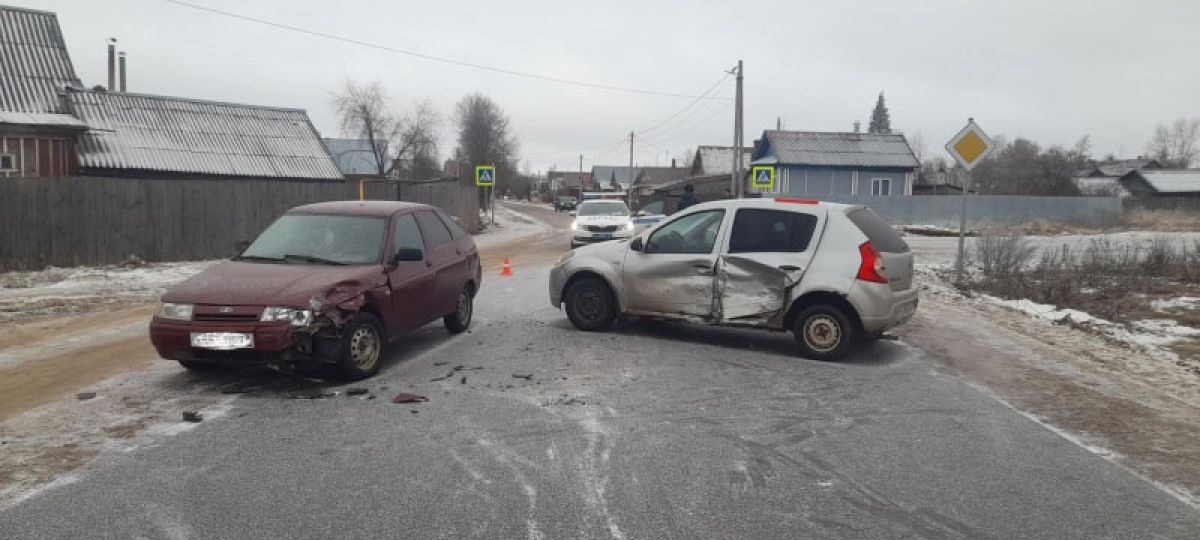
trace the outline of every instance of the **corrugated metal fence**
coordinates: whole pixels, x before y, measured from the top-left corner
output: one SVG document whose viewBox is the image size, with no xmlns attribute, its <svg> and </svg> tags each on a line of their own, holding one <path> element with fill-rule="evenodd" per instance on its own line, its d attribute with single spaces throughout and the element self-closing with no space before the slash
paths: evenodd
<svg viewBox="0 0 1200 540">
<path fill-rule="evenodd" d="M 73 177 L 69 178 L 24 178 L 0 179 L 0 270 L 28 270 L 54 266 L 70 266 L 120 263 L 133 255 L 149 261 L 197 260 L 232 256 L 239 241 L 249 241 L 283 212 L 292 207 L 315 202 L 358 198 L 357 185 L 340 182 L 299 182 L 272 180 L 180 180 Z M 478 230 L 479 220 L 475 189 L 451 183 L 405 186 L 403 195 L 406 200 L 436 205 L 458 218 L 467 230 Z M 366 198 L 395 200 L 397 193 L 395 185 L 366 185 Z"/>
<path fill-rule="evenodd" d="M 1123 208 L 1127 211 L 1177 211 L 1191 213 L 1200 213 L 1200 197 L 1155 197 L 1153 198 L 1128 198 L 1122 199 Z"/>
<path fill-rule="evenodd" d="M 1097 227 L 1119 223 L 1123 217 L 1121 200 L 1114 197 L 1066 197 L 971 195 L 968 199 L 968 227 L 976 227 L 1002 225 L 1017 225 L 1037 220 Z M 918 225 L 933 225 L 958 228 L 962 203 L 960 195 L 893 197 L 880 197 L 827 195 L 820 198 L 825 201 L 867 205 L 893 224 Z"/>
</svg>

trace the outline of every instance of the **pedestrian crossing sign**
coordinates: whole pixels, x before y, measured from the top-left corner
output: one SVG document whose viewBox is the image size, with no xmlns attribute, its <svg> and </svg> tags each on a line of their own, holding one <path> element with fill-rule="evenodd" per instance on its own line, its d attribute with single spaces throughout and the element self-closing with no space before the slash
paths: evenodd
<svg viewBox="0 0 1200 540">
<path fill-rule="evenodd" d="M 480 165 L 475 167 L 475 183 L 477 187 L 494 187 L 495 183 L 495 167 L 491 165 Z"/>
<path fill-rule="evenodd" d="M 774 166 L 753 166 L 751 172 L 752 180 L 752 184 L 755 189 L 767 191 L 774 189 L 775 185 L 775 179 L 776 171 Z"/>
</svg>

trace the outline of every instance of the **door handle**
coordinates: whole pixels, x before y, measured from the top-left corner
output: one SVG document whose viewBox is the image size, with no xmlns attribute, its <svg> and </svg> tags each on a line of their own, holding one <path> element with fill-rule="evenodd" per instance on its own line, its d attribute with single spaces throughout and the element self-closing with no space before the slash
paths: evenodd
<svg viewBox="0 0 1200 540">
<path fill-rule="evenodd" d="M 777 268 L 783 271 L 788 272 L 792 272 L 801 270 L 801 268 L 797 266 L 791 265 L 782 265 Z"/>
</svg>

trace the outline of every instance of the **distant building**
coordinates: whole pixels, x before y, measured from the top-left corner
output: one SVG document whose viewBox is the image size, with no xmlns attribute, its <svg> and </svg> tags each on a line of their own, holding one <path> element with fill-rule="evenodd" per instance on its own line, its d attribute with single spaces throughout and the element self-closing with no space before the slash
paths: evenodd
<svg viewBox="0 0 1200 540">
<path fill-rule="evenodd" d="M 703 145 L 698 147 L 692 161 L 688 176 L 697 177 L 715 175 L 728 175 L 732 173 L 733 167 L 734 150 L 732 146 L 719 146 Z M 742 161 L 744 170 L 748 168 L 753 152 L 753 147 L 743 148 L 743 156 Z"/>
<path fill-rule="evenodd" d="M 55 13 L 5 6 L 0 6 L 0 97 L 0 176 L 43 177 L 69 176 L 76 173 L 74 142 L 76 135 L 87 129 L 86 123 L 71 115 L 61 95 L 65 88 L 83 86 L 74 71 Z"/>
<path fill-rule="evenodd" d="M 593 183 L 593 191 L 623 191 L 628 190 L 633 183 L 637 176 L 639 168 L 635 167 L 631 168 L 626 166 L 594 166 L 591 172 Z"/>
<path fill-rule="evenodd" d="M 1120 178 L 1119 182 L 1123 189 L 1133 197 L 1143 198 L 1152 197 L 1200 197 L 1200 169 L 1141 169 L 1132 170 Z"/>
<path fill-rule="evenodd" d="M 376 159 L 376 155 L 369 140 L 365 139 L 333 138 L 323 138 L 322 141 L 332 158 L 339 171 L 348 179 L 371 178 L 377 178 L 381 177 Z"/>
<path fill-rule="evenodd" d="M 1130 172 L 1144 169 L 1148 170 L 1161 169 L 1162 165 L 1156 160 L 1139 156 L 1135 159 L 1115 160 L 1100 162 L 1092 166 L 1077 172 L 1073 180 L 1082 195 L 1116 196 L 1128 197 L 1133 194 L 1125 188 L 1120 180 Z"/>
<path fill-rule="evenodd" d="M 751 165 L 772 165 L 776 167 L 776 185 L 771 194 L 819 197 L 833 195 L 846 195 L 896 197 L 909 196 L 920 164 L 903 134 L 782 131 L 767 130 L 755 145 Z M 753 192 L 747 181 L 747 192 Z"/>
<path fill-rule="evenodd" d="M 80 136 L 77 143 L 78 164 L 82 174 L 102 176 L 259 178 L 297 180 L 342 180 L 343 176 L 303 110 L 227 103 L 175 97 L 72 89 L 65 93 L 70 111 L 88 125 L 89 130 Z"/>
<path fill-rule="evenodd" d="M 635 207 L 640 206 L 642 201 L 648 201 L 656 189 L 662 186 L 688 177 L 689 169 L 674 166 L 674 160 L 671 167 L 644 167 L 640 168 L 633 184 L 633 194 L 631 198 Z"/>
<path fill-rule="evenodd" d="M 556 195 L 581 197 L 582 192 L 592 190 L 592 177 L 591 173 L 585 172 L 561 171 L 551 171 L 548 176 L 550 191 Z"/>
</svg>

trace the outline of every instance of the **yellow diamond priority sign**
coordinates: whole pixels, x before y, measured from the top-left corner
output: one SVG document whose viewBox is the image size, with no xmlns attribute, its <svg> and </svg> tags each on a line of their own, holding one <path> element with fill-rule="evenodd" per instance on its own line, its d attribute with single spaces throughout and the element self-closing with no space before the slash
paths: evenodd
<svg viewBox="0 0 1200 540">
<path fill-rule="evenodd" d="M 979 126 L 975 124 L 974 120 L 970 119 L 965 127 L 946 144 L 946 149 L 963 168 L 971 170 L 988 156 L 994 150 L 995 145 Z"/>
</svg>

